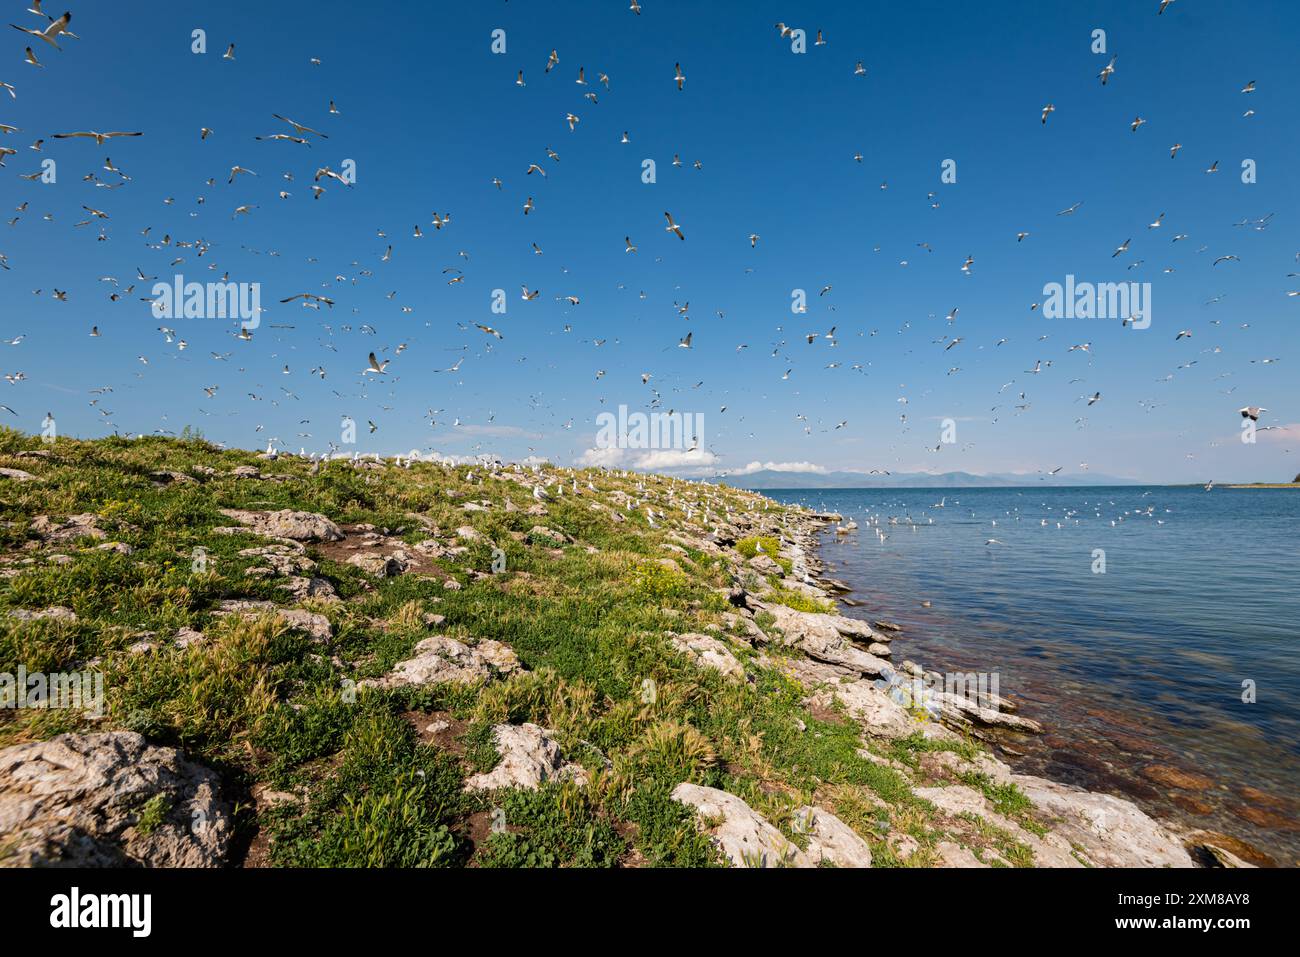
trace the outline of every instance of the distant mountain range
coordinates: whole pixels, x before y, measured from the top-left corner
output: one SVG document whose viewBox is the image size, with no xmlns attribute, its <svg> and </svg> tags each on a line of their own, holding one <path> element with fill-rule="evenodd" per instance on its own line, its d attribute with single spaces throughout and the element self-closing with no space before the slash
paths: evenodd
<svg viewBox="0 0 1300 957">
<path fill-rule="evenodd" d="M 749 489 L 909 488 L 952 488 L 1139 485 L 1144 483 L 1129 479 L 1095 473 L 1045 475 L 1029 474 L 1000 474 L 982 475 L 965 472 L 871 474 L 853 471 L 813 472 L 785 472 L 773 470 L 761 470 L 743 475 L 723 475 L 713 479 L 719 483 Z"/>
</svg>

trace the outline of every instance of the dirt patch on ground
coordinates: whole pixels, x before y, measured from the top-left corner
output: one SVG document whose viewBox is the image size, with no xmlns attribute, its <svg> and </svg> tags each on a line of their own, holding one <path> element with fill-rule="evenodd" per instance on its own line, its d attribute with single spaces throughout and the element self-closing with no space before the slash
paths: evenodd
<svg viewBox="0 0 1300 957">
<path fill-rule="evenodd" d="M 259 827 L 248 847 L 240 866 L 246 869 L 272 868 L 271 857 L 271 843 L 269 834 L 266 828 Z"/>
<path fill-rule="evenodd" d="M 470 814 L 456 831 L 471 844 L 471 849 L 467 866 L 476 868 L 480 849 L 484 847 L 494 832 L 493 825 L 495 811 L 491 808 Z M 503 827 L 505 833 L 523 833 L 526 829 L 520 826 L 507 824 Z"/>
<path fill-rule="evenodd" d="M 617 862 L 618 868 L 641 868 L 649 866 L 648 861 L 635 845 L 640 835 L 640 829 L 637 824 L 627 821 L 610 821 L 611 825 L 618 834 L 626 843 L 626 849 Z"/>
<path fill-rule="evenodd" d="M 462 738 L 470 723 L 457 718 L 448 712 L 436 711 L 432 712 L 411 711 L 403 713 L 402 717 L 411 724 L 422 744 L 435 746 L 458 757 L 463 757 L 466 750 Z"/>
<path fill-rule="evenodd" d="M 812 717 L 821 722 L 838 726 L 848 723 L 848 719 L 840 712 L 822 701 L 812 700 L 806 706 Z"/>
</svg>

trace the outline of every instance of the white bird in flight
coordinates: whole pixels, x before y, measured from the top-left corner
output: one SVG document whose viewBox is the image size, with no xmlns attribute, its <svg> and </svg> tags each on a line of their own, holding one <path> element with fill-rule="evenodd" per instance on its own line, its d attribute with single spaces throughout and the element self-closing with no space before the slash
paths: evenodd
<svg viewBox="0 0 1300 957">
<path fill-rule="evenodd" d="M 27 34 L 40 38 L 57 49 L 62 49 L 57 42 L 58 35 L 65 32 L 71 17 L 71 13 L 65 13 L 56 20 L 51 20 L 50 24 L 43 31 L 25 28 L 11 23 L 11 27 Z M 40 12 L 37 8 L 29 12 Z M 39 9 L 39 2 L 35 5 Z"/>
</svg>

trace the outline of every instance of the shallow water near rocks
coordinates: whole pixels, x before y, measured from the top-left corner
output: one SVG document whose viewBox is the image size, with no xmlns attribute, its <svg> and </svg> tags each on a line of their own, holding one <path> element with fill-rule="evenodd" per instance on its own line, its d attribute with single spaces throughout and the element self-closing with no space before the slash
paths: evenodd
<svg viewBox="0 0 1300 957">
<path fill-rule="evenodd" d="M 776 490 L 765 495 L 842 515 L 860 526 L 846 537 L 827 530 L 820 550 L 829 575 L 846 581 L 860 606 L 844 609 L 852 617 L 895 621 L 904 631 L 893 643 L 895 663 L 911 658 L 929 670 L 997 673 L 1001 693 L 1019 701 L 1022 714 L 1042 722 L 1047 734 L 1011 742 L 1008 756 L 1015 769 L 1129 797 L 1155 816 L 1239 837 L 1288 867 L 1300 860 L 1300 491 L 1183 487 Z M 1255 702 L 1243 702 L 1247 682 L 1253 682 Z"/>
</svg>

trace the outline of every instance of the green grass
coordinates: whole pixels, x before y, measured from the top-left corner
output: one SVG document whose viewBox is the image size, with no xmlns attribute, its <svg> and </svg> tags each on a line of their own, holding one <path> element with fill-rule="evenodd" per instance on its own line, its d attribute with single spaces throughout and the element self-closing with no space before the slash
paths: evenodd
<svg viewBox="0 0 1300 957">
<path fill-rule="evenodd" d="M 380 707 L 359 717 L 344 736 L 337 768 L 317 781 L 311 799 L 298 815 L 282 809 L 273 815 L 272 830 L 275 864 L 298 867 L 418 867 L 451 866 L 462 862 L 467 852 L 464 841 L 453 833 L 452 827 L 468 805 L 462 791 L 462 776 L 457 762 L 446 754 L 414 742 L 411 725 Z"/>
<path fill-rule="evenodd" d="M 135 825 L 136 830 L 143 835 L 148 835 L 154 832 L 165 820 L 167 814 L 172 807 L 165 794 L 160 793 L 145 803 L 140 812 Z"/>
<path fill-rule="evenodd" d="M 476 861 L 482 867 L 613 867 L 625 850 L 625 844 L 611 824 L 603 818 L 584 789 L 571 782 L 545 784 L 535 791 L 512 789 L 506 792 L 497 819 L 503 829 L 492 833 Z"/>
<path fill-rule="evenodd" d="M 774 602 L 799 611 L 813 613 L 834 613 L 835 605 L 830 601 L 816 599 L 801 592 L 774 585 L 771 592 L 764 596 L 764 600 Z"/>
</svg>

